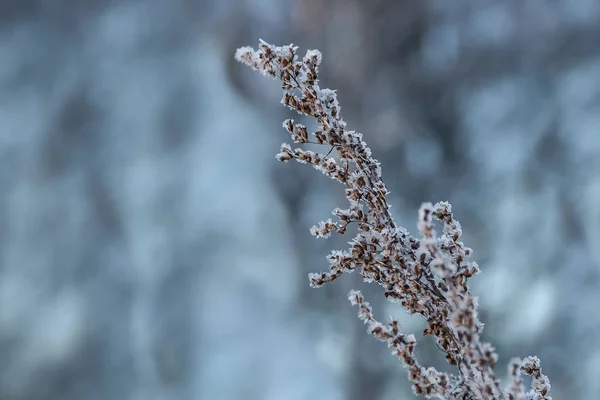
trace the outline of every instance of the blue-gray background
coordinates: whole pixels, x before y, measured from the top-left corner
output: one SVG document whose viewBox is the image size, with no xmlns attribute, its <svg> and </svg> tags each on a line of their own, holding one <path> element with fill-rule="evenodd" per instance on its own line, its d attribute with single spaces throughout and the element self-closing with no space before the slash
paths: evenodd
<svg viewBox="0 0 600 400">
<path fill-rule="evenodd" d="M 280 106 L 278 85 L 232 60 L 236 46 L 257 45 L 259 37 L 278 45 L 294 42 L 302 51 L 316 47 L 324 53 L 321 85 L 337 89 L 348 126 L 362 132 L 382 165 L 396 219 L 413 232 L 420 202 L 449 200 L 484 273 L 473 279 L 473 290 L 480 298 L 485 337 L 499 349 L 498 373 L 503 376 L 510 357 L 537 354 L 552 382 L 555 399 L 596 399 L 600 384 L 600 2 L 593 0 L 470 1 L 466 0 L 164 0 L 80 1 L 5 0 L 0 7 L 0 399 L 129 399 L 134 400 L 179 399 L 201 400 L 410 399 L 406 375 L 384 345 L 369 337 L 346 298 L 349 288 L 363 288 L 378 318 L 400 317 L 407 331 L 416 333 L 421 362 L 444 367 L 442 354 L 420 334 L 424 322 L 385 302 L 378 287 L 362 284 L 354 273 L 320 290 L 308 288 L 307 273 L 325 269 L 328 250 L 345 247 L 351 236 L 316 242 L 307 230 L 337 207 L 345 207 L 342 187 L 306 165 L 280 164 L 273 157 L 286 137 L 280 121 L 295 115 Z"/>
</svg>

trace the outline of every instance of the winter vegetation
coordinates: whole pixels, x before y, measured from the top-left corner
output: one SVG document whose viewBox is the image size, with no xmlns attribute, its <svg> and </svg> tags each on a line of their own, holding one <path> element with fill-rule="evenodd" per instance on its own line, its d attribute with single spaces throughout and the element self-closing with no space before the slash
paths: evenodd
<svg viewBox="0 0 600 400">
<path fill-rule="evenodd" d="M 325 257 L 332 249 L 347 250 L 359 224 L 350 223 L 344 236 L 333 231 L 328 240 L 316 240 L 307 232 L 335 208 L 348 208 L 342 185 L 296 161 L 283 165 L 273 159 L 283 141 L 306 150 L 329 152 L 317 144 L 292 144 L 280 123 L 290 117 L 315 132 L 316 120 L 281 107 L 279 81 L 263 78 L 233 58 L 236 48 L 264 38 L 280 44 L 295 43 L 302 51 L 317 47 L 325 57 L 318 70 L 322 86 L 335 88 L 348 127 L 361 133 L 381 165 L 394 221 L 419 237 L 415 223 L 421 202 L 447 200 L 464 231 L 459 240 L 472 249 L 483 272 L 467 280 L 470 293 L 479 298 L 478 319 L 486 324 L 479 341 L 492 343 L 498 356 L 494 370 L 504 389 L 510 382 L 506 367 L 513 356 L 537 355 L 552 385 L 550 395 L 557 399 L 597 399 L 600 392 L 600 140 L 600 2 L 595 0 L 515 1 L 206 0 L 81 2 L 4 1 L 0 34 L 0 182 L 0 352 L 4 358 L 0 375 L 0 399 L 122 400 L 392 400 L 416 398 L 401 361 L 369 333 L 346 298 L 351 289 L 359 289 L 382 324 L 396 318 L 403 331 L 417 339 L 414 355 L 421 365 L 447 373 L 461 373 L 446 361 L 434 335 L 423 335 L 428 319 L 386 299 L 381 285 L 363 282 L 358 270 L 316 290 L 307 285 L 307 273 L 329 270 Z M 530 390 L 530 377 L 523 376 L 523 385 Z"/>
<path fill-rule="evenodd" d="M 406 368 L 414 393 L 429 398 L 450 399 L 502 399 L 519 400 L 550 399 L 550 381 L 542 372 L 538 357 L 512 358 L 508 366 L 508 382 L 502 385 L 495 369 L 498 357 L 493 346 L 481 340 L 483 325 L 478 316 L 478 299 L 471 292 L 468 285 L 469 279 L 480 272 L 478 264 L 470 259 L 473 251 L 462 243 L 462 227 L 454 217 L 449 202 L 423 203 L 418 212 L 418 237 L 397 224 L 391 214 L 387 188 L 383 181 L 380 163 L 374 158 L 362 135 L 347 128 L 334 90 L 319 87 L 318 76 L 321 53 L 311 49 L 300 59 L 297 46 L 290 45 L 279 47 L 261 41 L 257 51 L 249 47 L 239 48 L 234 55 L 237 60 L 269 77 L 280 80 L 284 92 L 282 104 L 301 114 L 315 119 L 318 128 L 313 132 L 293 119 L 286 119 L 283 124 L 294 143 L 323 145 L 325 152 L 317 152 L 283 143 L 276 159 L 285 162 L 292 160 L 311 165 L 325 175 L 344 185 L 348 204 L 346 208 L 334 208 L 334 218 L 321 222 L 310 231 L 316 238 L 328 238 L 332 233 L 347 234 L 354 227 L 357 232 L 348 249 L 332 251 L 328 256 L 329 268 L 326 272 L 309 274 L 310 286 L 317 288 L 335 280 L 345 272 L 358 271 L 365 282 L 374 282 L 381 286 L 387 299 L 401 304 L 409 314 L 417 314 L 426 318 L 427 326 L 423 333 L 435 337 L 438 348 L 444 352 L 447 362 L 455 368 L 454 373 L 443 372 L 433 367 L 421 364 L 415 355 L 416 335 L 404 331 L 396 319 L 386 323 L 375 319 L 371 306 L 360 291 L 352 290 L 348 296 L 371 335 L 385 342 Z M 531 388 L 526 389 L 523 375 L 531 377 Z"/>
</svg>

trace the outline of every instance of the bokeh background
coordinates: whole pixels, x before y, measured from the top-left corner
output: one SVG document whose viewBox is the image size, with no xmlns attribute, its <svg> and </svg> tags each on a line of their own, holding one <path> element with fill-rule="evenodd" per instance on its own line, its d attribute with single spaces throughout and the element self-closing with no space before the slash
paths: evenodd
<svg viewBox="0 0 600 400">
<path fill-rule="evenodd" d="M 480 298 L 485 340 L 492 341 L 501 356 L 496 370 L 503 377 L 509 358 L 539 355 L 556 399 L 594 399 L 600 391 L 600 2 L 594 0 L 414 0 L 53 0 L 4 0 L 0 12 L 0 400 L 61 399 L 202 400 L 413 399 L 404 370 L 384 345 L 370 337 L 346 298 L 349 288 L 362 288 L 379 318 L 399 317 L 406 331 L 417 333 L 418 354 L 424 364 L 449 369 L 432 341 L 421 337 L 423 321 L 384 301 L 379 287 L 363 284 L 355 273 L 319 290 L 308 288 L 307 273 L 325 269 L 329 250 L 347 247 L 348 236 L 316 241 L 308 229 L 345 203 L 342 187 L 305 165 L 278 163 L 273 156 L 287 137 L 280 121 L 296 115 L 281 106 L 278 85 L 232 60 L 236 46 L 257 45 L 259 37 L 278 45 L 290 43 L 323 51 L 322 86 L 336 89 L 349 127 L 362 132 L 382 165 L 396 220 L 414 233 L 418 206 L 424 201 L 450 200 L 482 270 L 471 287 Z"/>
</svg>

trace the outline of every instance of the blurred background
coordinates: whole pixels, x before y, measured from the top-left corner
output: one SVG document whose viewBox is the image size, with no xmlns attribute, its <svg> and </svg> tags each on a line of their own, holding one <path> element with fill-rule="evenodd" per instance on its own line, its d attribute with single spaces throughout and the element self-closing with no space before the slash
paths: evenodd
<svg viewBox="0 0 600 400">
<path fill-rule="evenodd" d="M 235 47 L 258 44 L 259 37 L 275 45 L 293 44 L 322 50 L 321 86 L 336 89 L 349 127 L 362 132 L 382 166 L 396 221 L 415 233 L 418 206 L 424 201 L 450 201 L 483 272 L 472 280 L 472 290 L 480 299 L 485 340 L 494 343 L 500 356 L 497 371 L 503 378 L 509 358 L 539 355 L 556 399 L 594 399 L 600 391 L 600 2 L 594 0 L 469 1 L 465 0 L 164 0 L 78 1 L 4 0 L 0 9 L 0 400 L 76 399 L 293 400 L 315 399 L 384 400 L 413 398 L 405 373 L 385 345 L 370 337 L 346 298 L 351 287 L 363 290 L 378 318 L 399 317 L 406 331 L 416 333 L 420 362 L 451 371 L 433 342 L 421 334 L 425 322 L 384 301 L 380 287 L 361 283 L 358 274 L 346 275 L 323 289 L 309 289 L 307 273 L 326 269 L 329 250 L 347 248 L 353 233 L 325 241 L 312 238 L 309 228 L 346 203 L 342 187 L 308 166 L 278 163 L 274 157 L 286 136 L 281 120 L 298 116 L 280 105 L 280 85 L 233 61 Z"/>
</svg>

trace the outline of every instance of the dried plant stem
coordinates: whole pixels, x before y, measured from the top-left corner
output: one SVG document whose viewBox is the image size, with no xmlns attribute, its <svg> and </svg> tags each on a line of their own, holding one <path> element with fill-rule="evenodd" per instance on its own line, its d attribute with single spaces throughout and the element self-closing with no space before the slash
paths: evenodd
<svg viewBox="0 0 600 400">
<path fill-rule="evenodd" d="M 423 315 L 427 320 L 426 335 L 433 335 L 449 363 L 457 367 L 457 374 L 443 373 L 432 367 L 423 367 L 414 356 L 415 335 L 402 333 L 397 320 L 384 324 L 374 319 L 370 305 L 359 291 L 351 291 L 348 299 L 359 308 L 359 318 L 364 321 L 372 335 L 388 344 L 405 365 L 415 393 L 429 398 L 452 399 L 549 399 L 550 384 L 547 377 L 542 374 L 538 357 L 513 359 L 509 366 L 511 385 L 503 390 L 494 372 L 497 356 L 492 345 L 479 341 L 483 325 L 478 319 L 476 298 L 470 293 L 467 282 L 470 277 L 480 272 L 478 265 L 465 259 L 473 252 L 459 240 L 462 234 L 459 222 L 454 219 L 449 202 L 424 203 L 418 212 L 418 228 L 422 236 L 419 240 L 394 222 L 386 197 L 388 192 L 382 178 L 380 164 L 372 156 L 360 133 L 348 130 L 342 118 L 335 91 L 319 88 L 317 76 L 322 54 L 310 49 L 300 62 L 294 45 L 276 47 L 261 40 L 258 51 L 246 46 L 237 50 L 235 56 L 237 60 L 266 75 L 281 81 L 284 92 L 282 103 L 293 110 L 316 119 L 319 127 L 313 134 L 315 140 L 309 140 L 309 134 L 305 126 L 287 118 L 283 124 L 295 143 L 314 143 L 328 145 L 337 151 L 339 162 L 328 154 L 323 154 L 283 144 L 277 158 L 284 162 L 293 159 L 299 162 L 311 164 L 325 175 L 344 184 L 349 207 L 345 209 L 336 208 L 333 212 L 338 221 L 324 220 L 310 232 L 317 237 L 327 238 L 333 232 L 346 233 L 349 223 L 356 223 L 359 231 L 348 250 L 336 250 L 327 256 L 330 264 L 329 271 L 309 275 L 311 287 L 319 287 L 338 278 L 345 271 L 358 270 L 365 281 L 378 283 L 384 288 L 386 298 L 401 303 L 409 313 Z M 533 376 L 532 389 L 526 393 L 521 382 L 521 373 Z M 434 219 L 443 224 L 442 235 L 438 237 L 434 225 Z"/>
</svg>

